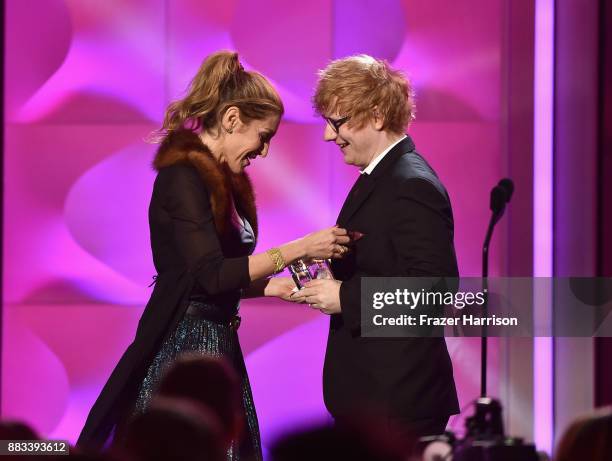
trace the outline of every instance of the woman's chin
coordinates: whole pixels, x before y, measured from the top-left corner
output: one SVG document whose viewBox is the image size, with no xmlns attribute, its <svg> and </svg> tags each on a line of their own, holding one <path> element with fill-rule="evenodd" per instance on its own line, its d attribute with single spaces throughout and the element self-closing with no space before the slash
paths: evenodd
<svg viewBox="0 0 612 461">
<path fill-rule="evenodd" d="M 228 162 L 227 166 L 229 170 L 230 171 L 234 174 L 238 174 L 243 172 L 245 168 L 245 167 L 244 163 L 230 163 Z"/>
</svg>

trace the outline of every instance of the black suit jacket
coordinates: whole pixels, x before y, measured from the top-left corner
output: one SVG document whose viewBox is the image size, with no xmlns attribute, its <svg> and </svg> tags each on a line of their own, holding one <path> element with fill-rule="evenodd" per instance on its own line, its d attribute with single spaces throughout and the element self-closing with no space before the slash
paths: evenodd
<svg viewBox="0 0 612 461">
<path fill-rule="evenodd" d="M 451 415 L 459 411 L 451 363 L 444 338 L 416 338 L 388 339 L 360 337 L 360 289 L 361 277 L 407 276 L 459 276 L 453 241 L 453 216 L 448 194 L 433 170 L 415 150 L 412 140 L 408 137 L 395 146 L 374 169 L 371 175 L 359 179 L 349 194 L 338 218 L 338 225 L 366 234 L 355 243 L 354 250 L 345 259 L 332 262 L 332 269 L 336 277 L 343 282 L 340 290 L 341 314 L 331 316 L 324 370 L 324 396 L 326 405 L 331 414 L 337 418 L 362 412 L 373 412 L 410 421 Z"/>
</svg>

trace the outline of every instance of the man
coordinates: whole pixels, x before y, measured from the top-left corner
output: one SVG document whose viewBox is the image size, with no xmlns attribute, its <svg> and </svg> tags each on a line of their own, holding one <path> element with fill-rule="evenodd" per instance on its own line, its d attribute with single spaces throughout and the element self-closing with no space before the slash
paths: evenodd
<svg viewBox="0 0 612 461">
<path fill-rule="evenodd" d="M 335 61 L 321 72 L 314 99 L 315 108 L 326 120 L 324 140 L 338 145 L 346 163 L 360 169 L 360 176 L 348 195 L 337 220 L 338 225 L 362 234 L 346 257 L 333 263 L 332 269 L 337 280 L 314 280 L 293 297 L 331 316 L 324 371 L 324 396 L 326 405 L 335 420 L 373 413 L 383 417 L 390 426 L 408 428 L 418 435 L 440 434 L 444 431 L 450 415 L 459 411 L 451 363 L 444 338 L 360 338 L 360 286 L 362 277 L 403 276 L 407 277 L 458 276 L 453 239 L 453 217 L 448 194 L 433 170 L 416 151 L 412 139 L 404 133 L 415 111 L 410 84 L 404 76 L 384 62 L 361 54 Z"/>
</svg>

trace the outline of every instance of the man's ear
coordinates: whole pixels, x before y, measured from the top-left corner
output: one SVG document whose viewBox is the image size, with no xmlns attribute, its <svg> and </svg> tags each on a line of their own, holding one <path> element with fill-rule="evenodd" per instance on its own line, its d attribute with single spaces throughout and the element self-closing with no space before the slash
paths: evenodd
<svg viewBox="0 0 612 461">
<path fill-rule="evenodd" d="M 380 112 L 379 111 L 377 106 L 376 105 L 373 109 L 373 117 L 372 119 L 374 127 L 376 130 L 380 131 L 383 129 L 384 125 L 384 118 Z"/>
</svg>

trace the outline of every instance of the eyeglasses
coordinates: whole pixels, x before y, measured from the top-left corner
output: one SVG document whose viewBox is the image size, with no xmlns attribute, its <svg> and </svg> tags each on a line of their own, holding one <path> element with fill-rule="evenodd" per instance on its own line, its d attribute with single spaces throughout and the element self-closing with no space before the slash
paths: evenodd
<svg viewBox="0 0 612 461">
<path fill-rule="evenodd" d="M 329 117 L 323 117 L 335 133 L 339 133 L 339 128 L 351 118 L 350 116 L 345 116 L 338 119 L 333 119 Z"/>
</svg>

